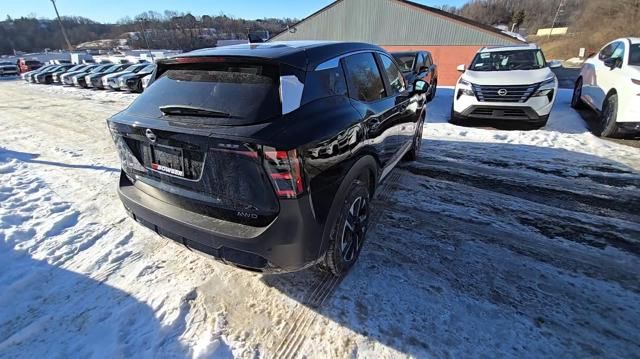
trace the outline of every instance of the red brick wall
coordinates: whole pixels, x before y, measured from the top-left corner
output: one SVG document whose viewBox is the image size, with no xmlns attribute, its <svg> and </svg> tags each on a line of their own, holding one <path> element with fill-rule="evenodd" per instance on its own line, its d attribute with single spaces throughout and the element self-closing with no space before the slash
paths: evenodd
<svg viewBox="0 0 640 359">
<path fill-rule="evenodd" d="M 456 69 L 458 65 L 463 64 L 468 66 L 475 54 L 482 46 L 428 46 L 416 45 L 410 46 L 382 45 L 381 47 L 390 52 L 399 51 L 410 51 L 423 50 L 430 51 L 438 68 L 438 85 L 443 86 L 454 86 L 460 75 Z"/>
</svg>

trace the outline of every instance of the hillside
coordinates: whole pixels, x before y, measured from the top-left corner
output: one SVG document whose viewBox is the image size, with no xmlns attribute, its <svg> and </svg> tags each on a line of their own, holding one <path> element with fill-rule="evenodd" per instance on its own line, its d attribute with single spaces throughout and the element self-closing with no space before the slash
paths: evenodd
<svg viewBox="0 0 640 359">
<path fill-rule="evenodd" d="M 129 45 L 135 48 L 145 47 L 187 50 L 215 45 L 217 39 L 246 39 L 250 32 L 277 33 L 298 20 L 288 18 L 251 20 L 240 19 L 221 14 L 216 16 L 205 15 L 198 17 L 188 14 L 171 11 L 160 13 L 150 11 L 138 15 L 133 18 L 125 17 L 116 24 L 104 24 L 82 17 L 63 17 L 62 20 L 72 45 L 99 40 L 127 38 Z M 5 21 L 0 21 L 0 54 L 12 54 L 14 50 L 28 52 L 41 51 L 46 48 L 53 49 L 67 48 L 57 21 L 49 19 L 40 19 L 23 17 L 14 19 L 7 17 Z"/>
<path fill-rule="evenodd" d="M 544 50 L 547 57 L 565 59 L 577 56 L 580 48 L 585 48 L 589 52 L 596 52 L 602 45 L 615 38 L 631 36 L 640 36 L 640 0 L 618 0 L 614 1 L 594 0 L 566 0 L 558 13 L 561 0 L 471 0 L 460 8 L 444 6 L 444 10 L 463 16 L 488 25 L 502 24 L 511 27 L 516 21 L 516 27 L 527 34 L 529 41 L 538 43 Z M 569 35 L 562 37 L 535 37 L 538 28 L 549 28 L 554 22 L 555 17 L 555 27 L 569 27 Z"/>
</svg>

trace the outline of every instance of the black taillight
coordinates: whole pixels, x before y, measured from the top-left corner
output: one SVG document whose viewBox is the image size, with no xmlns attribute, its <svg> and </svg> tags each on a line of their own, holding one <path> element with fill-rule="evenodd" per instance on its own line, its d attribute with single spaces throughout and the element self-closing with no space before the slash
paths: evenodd
<svg viewBox="0 0 640 359">
<path fill-rule="evenodd" d="M 302 172 L 301 161 L 296 150 L 283 151 L 268 147 L 264 147 L 264 165 L 274 186 L 277 195 L 281 198 L 296 198 L 304 192 L 304 184 L 302 176 Z"/>
</svg>

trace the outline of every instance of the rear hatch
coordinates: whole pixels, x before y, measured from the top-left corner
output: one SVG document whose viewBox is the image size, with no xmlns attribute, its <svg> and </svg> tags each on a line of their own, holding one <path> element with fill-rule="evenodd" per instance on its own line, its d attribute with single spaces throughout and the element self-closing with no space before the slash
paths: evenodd
<svg viewBox="0 0 640 359">
<path fill-rule="evenodd" d="M 278 196 L 287 198 L 296 197 L 301 186 L 299 164 L 295 151 L 278 151 L 247 139 L 229 135 L 229 129 L 273 121 L 282 116 L 279 88 L 280 67 L 276 64 L 226 58 L 224 62 L 216 62 L 212 59 L 206 62 L 191 62 L 160 66 L 154 82 L 128 109 L 108 121 L 120 155 L 123 169 L 132 185 L 158 199 L 194 212 L 234 222 L 255 226 L 265 226 L 275 218 L 279 211 Z M 297 176 L 292 176 L 292 165 L 296 166 Z"/>
</svg>

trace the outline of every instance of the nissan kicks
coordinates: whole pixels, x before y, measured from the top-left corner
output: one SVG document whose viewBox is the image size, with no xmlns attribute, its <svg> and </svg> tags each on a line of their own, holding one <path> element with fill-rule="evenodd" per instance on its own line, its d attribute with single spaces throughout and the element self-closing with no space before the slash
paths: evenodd
<svg viewBox="0 0 640 359">
<path fill-rule="evenodd" d="M 200 50 L 159 61 L 152 77 L 153 84 L 126 109 L 107 120 L 120 157 L 122 168 L 118 191 L 125 208 L 133 219 L 163 236 L 237 267 L 263 272 L 295 271 L 317 264 L 336 275 L 341 275 L 354 264 L 362 248 L 370 215 L 370 202 L 379 184 L 402 158 L 415 159 L 419 151 L 425 114 L 424 95 L 430 88 L 422 79 L 408 85 L 394 58 L 378 46 L 361 43 L 325 42 L 276 42 L 232 46 Z"/>
</svg>

